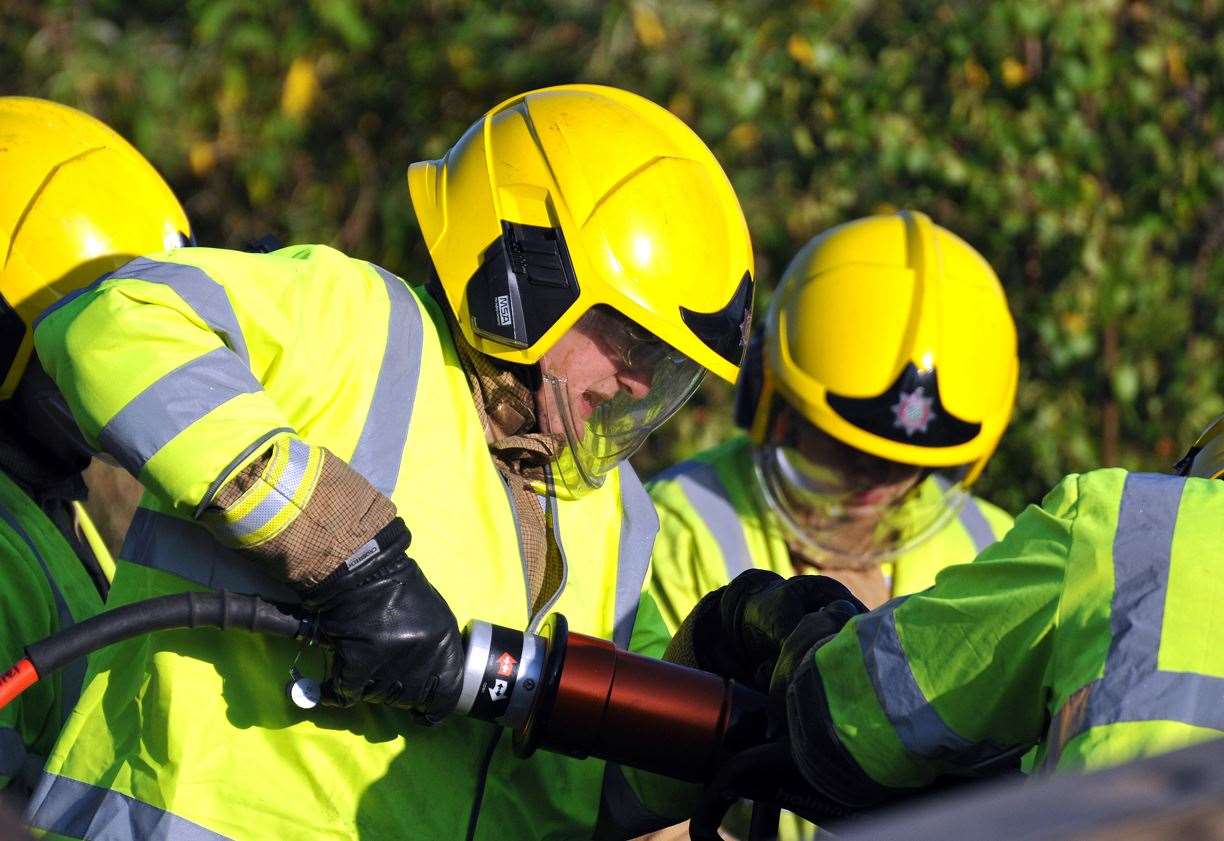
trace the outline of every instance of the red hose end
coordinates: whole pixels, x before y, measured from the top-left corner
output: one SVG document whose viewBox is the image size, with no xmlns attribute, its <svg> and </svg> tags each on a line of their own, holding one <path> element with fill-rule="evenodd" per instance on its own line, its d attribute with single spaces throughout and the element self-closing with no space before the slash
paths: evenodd
<svg viewBox="0 0 1224 841">
<path fill-rule="evenodd" d="M 33 664 L 28 658 L 24 658 L 16 664 L 0 675 L 0 710 L 5 707 L 27 689 L 39 680 L 39 676 Z"/>
</svg>

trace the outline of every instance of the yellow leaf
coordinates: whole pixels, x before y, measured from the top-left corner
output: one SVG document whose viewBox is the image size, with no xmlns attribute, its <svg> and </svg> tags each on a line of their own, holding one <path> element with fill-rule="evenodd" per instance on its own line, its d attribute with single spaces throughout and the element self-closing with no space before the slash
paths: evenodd
<svg viewBox="0 0 1224 841">
<path fill-rule="evenodd" d="M 973 59 L 969 58 L 964 63 L 964 72 L 966 81 L 969 86 L 977 90 L 983 90 L 989 86 L 990 82 L 990 78 L 989 74 L 983 66 Z"/>
<path fill-rule="evenodd" d="M 1169 77 L 1172 83 L 1179 88 L 1187 86 L 1190 81 L 1183 54 L 1179 44 L 1170 44 L 1166 50 L 1166 59 Z"/>
<path fill-rule="evenodd" d="M 747 122 L 737 124 L 731 129 L 728 136 L 731 143 L 741 151 L 748 151 L 756 147 L 761 139 L 760 129 L 754 124 Z"/>
<path fill-rule="evenodd" d="M 216 151 L 213 143 L 207 141 L 197 140 L 191 144 L 188 153 L 188 163 L 193 174 L 197 177 L 202 177 L 208 174 L 214 167 L 216 163 Z"/>
<path fill-rule="evenodd" d="M 811 66 L 814 56 L 814 50 L 811 43 L 808 38 L 798 33 L 794 33 L 788 38 L 787 45 L 787 52 L 794 61 L 803 66 Z"/>
<path fill-rule="evenodd" d="M 285 77 L 281 99 L 281 110 L 286 116 L 297 119 L 305 115 L 312 107 L 319 89 L 314 60 L 301 56 L 293 60 Z"/>
<path fill-rule="evenodd" d="M 665 42 L 667 34 L 662 22 L 655 10 L 645 3 L 639 2 L 633 4 L 631 11 L 634 30 L 637 38 L 644 47 L 651 48 L 659 47 Z"/>
<path fill-rule="evenodd" d="M 1084 333 L 1087 327 L 1087 320 L 1085 315 L 1079 312 L 1072 311 L 1063 313 L 1060 320 L 1065 331 L 1072 335 L 1080 335 Z"/>
<path fill-rule="evenodd" d="M 1029 76 L 1027 68 L 1024 64 L 1010 56 L 1003 59 L 1001 66 L 1001 75 L 1005 86 L 1009 88 L 1014 88 L 1019 86 L 1028 81 Z"/>
</svg>

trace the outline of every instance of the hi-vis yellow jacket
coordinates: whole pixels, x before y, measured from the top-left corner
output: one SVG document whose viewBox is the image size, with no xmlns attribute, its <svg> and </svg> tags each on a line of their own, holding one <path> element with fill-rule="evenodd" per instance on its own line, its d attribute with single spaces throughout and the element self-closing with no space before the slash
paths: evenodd
<svg viewBox="0 0 1224 841">
<path fill-rule="evenodd" d="M 943 774 L 971 775 L 1037 746 L 1036 766 L 1062 772 L 1102 768 L 1224 736 L 1224 648 L 1219 642 L 1222 555 L 1219 536 L 1224 509 L 1224 482 L 1103 469 L 1066 477 L 1041 502 L 1020 514 L 1012 531 L 973 562 L 946 570 L 931 588 L 855 618 L 797 669 L 788 697 L 795 754 L 801 765 L 815 766 L 830 754 L 832 736 L 873 782 L 895 788 L 924 786 Z"/>
<path fill-rule="evenodd" d="M 751 442 L 741 435 L 664 472 L 648 484 L 662 523 L 653 554 L 652 594 L 672 632 L 701 597 L 750 567 L 768 569 L 786 577 L 795 573 L 782 524 L 762 496 L 752 463 Z M 1012 518 L 1000 509 L 981 499 L 969 497 L 955 519 L 915 548 L 884 566 L 893 596 L 912 593 L 930 586 L 939 572 L 950 565 L 967 562 L 1011 529 Z M 931 477 L 929 492 L 940 493 Z"/>
<path fill-rule="evenodd" d="M 227 588 L 289 599 L 291 592 L 218 544 L 194 521 L 226 476 L 269 442 L 291 435 L 331 449 L 392 498 L 414 535 L 410 551 L 463 624 L 472 617 L 526 629 L 552 609 L 566 613 L 572 629 L 655 654 L 666 643 L 665 630 L 643 589 L 658 519 L 631 467 L 622 464 L 601 489 L 575 501 L 544 497 L 566 565 L 562 588 L 543 610 L 531 617 L 512 500 L 487 451 L 484 434 L 442 313 L 428 295 L 381 269 L 322 246 L 299 246 L 264 255 L 191 248 L 133 261 L 47 313 L 36 327 L 36 348 L 90 441 L 116 456 L 148 489 L 124 547 L 110 599 L 114 605 L 194 587 Z M 123 838 L 508 838 L 589 836 L 596 824 L 630 826 L 643 810 L 619 768 L 542 753 L 525 762 L 513 756 L 508 737 L 492 725 L 456 718 L 430 729 L 411 723 L 404 712 L 365 704 L 349 710 L 297 710 L 282 691 L 298 649 L 293 643 L 230 633 L 178 631 L 151 635 L 103 651 L 92 663 L 87 688 L 50 761 L 30 809 L 34 827 L 57 836 Z M 322 674 L 321 655 L 311 648 L 298 665 L 304 673 Z"/>
</svg>

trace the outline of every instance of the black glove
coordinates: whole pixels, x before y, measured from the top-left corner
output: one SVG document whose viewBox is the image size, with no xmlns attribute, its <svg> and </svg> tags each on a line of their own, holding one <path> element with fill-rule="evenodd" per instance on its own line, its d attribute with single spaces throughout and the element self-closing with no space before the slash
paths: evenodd
<svg viewBox="0 0 1224 841">
<path fill-rule="evenodd" d="M 303 606 L 316 611 L 320 641 L 333 650 L 328 677 L 322 685 L 322 704 L 345 707 L 364 701 L 406 708 L 421 713 L 432 722 L 452 713 L 461 690 L 464 655 L 460 633 L 450 608 L 405 551 L 412 538 L 401 518 L 396 518 L 381 530 L 364 552 L 358 552 L 326 579 L 303 594 Z"/>
<path fill-rule="evenodd" d="M 857 601 L 838 599 L 819 610 L 805 615 L 783 644 L 772 673 L 769 691 L 772 701 L 781 708 L 785 706 L 785 693 L 790 684 L 795 671 L 810 655 L 814 650 L 825 643 L 840 631 L 851 618 L 865 611 L 865 607 Z"/>
<path fill-rule="evenodd" d="M 667 650 L 666 659 L 729 677 L 768 692 L 773 672 L 784 643 L 805 615 L 816 612 L 836 601 L 846 601 L 860 610 L 866 610 L 844 585 L 826 576 L 800 575 L 787 579 L 766 570 L 752 569 L 739 575 L 729 584 L 704 596 L 678 630 Z"/>
</svg>

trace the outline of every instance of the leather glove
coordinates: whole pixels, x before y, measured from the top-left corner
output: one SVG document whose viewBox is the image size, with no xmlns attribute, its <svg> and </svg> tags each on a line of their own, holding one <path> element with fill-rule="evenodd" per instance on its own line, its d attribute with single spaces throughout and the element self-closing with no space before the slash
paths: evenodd
<svg viewBox="0 0 1224 841">
<path fill-rule="evenodd" d="M 814 651 L 833 637 L 855 616 L 865 611 L 865 607 L 857 601 L 838 599 L 819 610 L 804 616 L 783 644 L 772 673 L 769 689 L 770 698 L 780 709 L 785 707 L 785 693 L 791 682 L 795 671 Z"/>
<path fill-rule="evenodd" d="M 321 642 L 333 650 L 328 675 L 322 686 L 322 704 L 344 707 L 363 701 L 411 709 L 436 722 L 454 710 L 461 690 L 464 653 L 456 620 L 445 601 L 427 580 L 417 564 L 404 553 L 412 538 L 402 519 L 396 517 L 362 548 L 321 582 L 303 593 L 303 606 L 317 612 L 317 624 Z"/>
<path fill-rule="evenodd" d="M 681 625 L 668 648 L 665 659 L 716 673 L 755 687 L 764 692 L 769 691 L 772 675 L 784 643 L 805 615 L 818 611 L 835 601 L 846 601 L 861 610 L 866 609 L 840 582 L 824 576 L 803 574 L 788 579 L 766 570 L 752 569 L 738 575 L 730 584 L 706 594 Z"/>
</svg>

